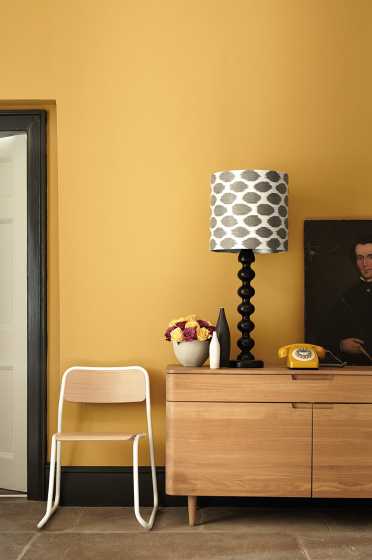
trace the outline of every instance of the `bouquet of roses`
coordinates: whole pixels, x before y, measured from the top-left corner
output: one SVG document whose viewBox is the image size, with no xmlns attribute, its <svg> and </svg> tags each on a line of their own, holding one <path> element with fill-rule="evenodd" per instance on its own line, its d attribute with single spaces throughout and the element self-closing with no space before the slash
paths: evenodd
<svg viewBox="0 0 372 560">
<path fill-rule="evenodd" d="M 194 340 L 205 341 L 212 338 L 212 335 L 215 328 L 210 322 L 199 319 L 196 315 L 190 315 L 186 317 L 181 317 L 170 322 L 165 333 L 165 340 L 179 343 L 183 341 L 192 341 Z"/>
</svg>

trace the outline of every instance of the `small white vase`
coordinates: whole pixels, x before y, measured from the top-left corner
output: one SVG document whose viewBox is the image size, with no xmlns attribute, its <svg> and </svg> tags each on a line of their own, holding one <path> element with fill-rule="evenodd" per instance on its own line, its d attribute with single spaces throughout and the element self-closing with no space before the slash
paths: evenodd
<svg viewBox="0 0 372 560">
<path fill-rule="evenodd" d="M 209 349 L 210 364 L 210 368 L 215 369 L 219 368 L 220 366 L 220 345 L 218 339 L 218 337 L 216 331 L 214 331 L 212 337 Z"/>
<path fill-rule="evenodd" d="M 209 354 L 209 340 L 203 341 L 195 340 L 190 341 L 183 341 L 179 343 L 173 341 L 173 347 L 175 355 L 178 360 L 183 366 L 188 367 L 198 367 L 202 366 L 207 359 Z"/>
</svg>

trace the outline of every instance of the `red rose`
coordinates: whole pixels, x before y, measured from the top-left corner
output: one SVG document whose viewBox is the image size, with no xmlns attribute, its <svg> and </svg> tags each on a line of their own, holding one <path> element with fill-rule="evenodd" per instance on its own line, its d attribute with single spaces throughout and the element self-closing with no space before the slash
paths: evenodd
<svg viewBox="0 0 372 560">
<path fill-rule="evenodd" d="M 170 334 L 176 327 L 174 326 L 172 326 L 168 328 L 165 333 L 165 338 L 167 341 L 171 341 L 171 337 Z"/>
<path fill-rule="evenodd" d="M 190 327 L 188 328 L 186 328 L 183 332 L 184 340 L 187 341 L 191 341 L 195 339 L 196 337 L 196 331 L 194 328 Z"/>
<path fill-rule="evenodd" d="M 186 321 L 181 321 L 179 322 L 178 322 L 174 325 L 177 325 L 175 326 L 181 328 L 182 331 L 185 327 L 186 323 Z"/>
<path fill-rule="evenodd" d="M 201 328 L 207 328 L 209 327 L 209 323 L 205 321 L 201 320 L 199 320 L 197 321 Z"/>
</svg>

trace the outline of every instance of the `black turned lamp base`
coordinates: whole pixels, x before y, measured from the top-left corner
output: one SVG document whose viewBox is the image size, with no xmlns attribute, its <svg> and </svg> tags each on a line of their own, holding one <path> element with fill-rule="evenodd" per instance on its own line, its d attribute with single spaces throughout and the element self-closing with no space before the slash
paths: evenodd
<svg viewBox="0 0 372 560">
<path fill-rule="evenodd" d="M 253 360 L 245 360 L 247 361 L 239 360 L 230 360 L 230 368 L 263 368 L 265 363 L 261 360 L 251 359 Z"/>
<path fill-rule="evenodd" d="M 255 259 L 252 249 L 242 249 L 239 254 L 239 261 L 242 265 L 241 269 L 238 273 L 238 278 L 242 281 L 242 285 L 238 290 L 238 294 L 242 300 L 237 309 L 242 318 L 238 325 L 238 329 L 242 335 L 237 342 L 238 347 L 240 350 L 236 360 L 230 360 L 230 368 L 263 368 L 264 364 L 262 360 L 256 360 L 251 352 L 254 342 L 250 335 L 251 331 L 255 328 L 251 318 L 255 308 L 250 301 L 255 292 L 250 282 L 254 278 L 255 274 L 251 266 Z"/>
</svg>

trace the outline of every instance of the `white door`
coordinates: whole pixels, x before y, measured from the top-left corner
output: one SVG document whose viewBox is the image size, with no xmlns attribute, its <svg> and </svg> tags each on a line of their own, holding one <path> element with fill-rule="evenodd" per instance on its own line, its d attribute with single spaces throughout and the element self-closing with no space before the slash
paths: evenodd
<svg viewBox="0 0 372 560">
<path fill-rule="evenodd" d="M 0 140 L 0 488 L 27 492 L 27 134 L 1 133 Z"/>
</svg>

